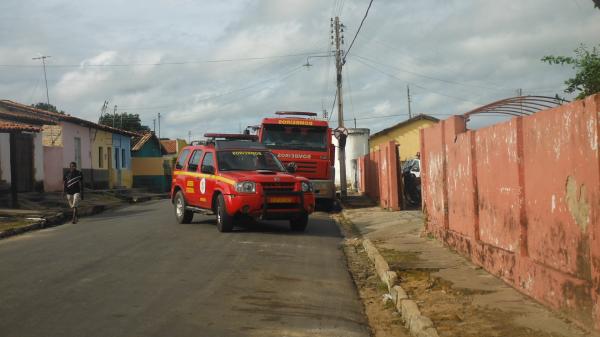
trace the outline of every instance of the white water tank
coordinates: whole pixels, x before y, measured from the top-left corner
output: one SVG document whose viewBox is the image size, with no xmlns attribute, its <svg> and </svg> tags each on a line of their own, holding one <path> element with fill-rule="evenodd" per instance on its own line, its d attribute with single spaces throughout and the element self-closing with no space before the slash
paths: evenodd
<svg viewBox="0 0 600 337">
<path fill-rule="evenodd" d="M 346 156 L 346 178 L 348 187 L 354 190 L 358 190 L 358 158 L 369 153 L 369 143 L 370 129 L 366 128 L 348 128 L 348 137 L 347 137 L 345 150 Z M 335 170 L 335 182 L 336 186 L 340 186 L 340 173 L 338 147 L 338 140 L 333 136 L 333 143 L 336 147 Z"/>
</svg>

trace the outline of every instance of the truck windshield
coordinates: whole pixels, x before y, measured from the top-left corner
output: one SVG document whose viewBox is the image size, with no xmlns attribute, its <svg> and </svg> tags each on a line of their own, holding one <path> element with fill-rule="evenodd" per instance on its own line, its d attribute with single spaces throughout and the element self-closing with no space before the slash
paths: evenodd
<svg viewBox="0 0 600 337">
<path fill-rule="evenodd" d="M 262 143 L 267 147 L 273 149 L 286 149 L 297 150 L 320 151 L 327 151 L 327 127 L 275 125 L 265 125 L 263 130 L 262 139 Z"/>
<path fill-rule="evenodd" d="M 278 159 L 271 152 L 263 151 L 237 150 L 230 151 L 218 151 L 217 154 L 218 166 L 220 171 L 254 171 L 258 170 L 281 171 L 285 171 L 284 167 Z"/>
</svg>

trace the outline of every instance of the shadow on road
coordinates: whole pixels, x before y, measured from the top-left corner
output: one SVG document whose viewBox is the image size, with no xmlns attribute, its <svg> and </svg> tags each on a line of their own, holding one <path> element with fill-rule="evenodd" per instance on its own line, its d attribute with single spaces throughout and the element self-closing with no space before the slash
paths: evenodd
<svg viewBox="0 0 600 337">
<path fill-rule="evenodd" d="M 341 234 L 336 224 L 326 215 L 318 215 L 310 218 L 306 231 L 302 232 L 295 232 L 291 230 L 287 221 L 247 221 L 242 224 L 236 224 L 233 234 L 239 233 L 252 234 L 271 234 L 282 235 L 305 236 L 330 237 L 341 237 Z M 216 231 L 216 219 L 212 218 L 208 218 L 206 219 L 194 220 L 191 225 L 213 226 Z"/>
</svg>

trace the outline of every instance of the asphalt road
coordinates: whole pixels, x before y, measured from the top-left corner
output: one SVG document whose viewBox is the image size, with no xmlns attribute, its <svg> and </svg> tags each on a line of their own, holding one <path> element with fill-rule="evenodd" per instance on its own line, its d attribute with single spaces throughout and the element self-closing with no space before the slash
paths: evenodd
<svg viewBox="0 0 600 337">
<path fill-rule="evenodd" d="M 286 222 L 265 222 L 254 228 L 224 234 L 217 231 L 212 218 L 196 215 L 191 225 L 176 225 L 170 203 L 165 200 L 133 206 L 83 219 L 76 225 L 70 224 L 0 240 L 0 337 L 161 336 L 340 336 L 349 337 L 369 335 L 361 304 L 346 268 L 342 251 L 339 247 L 341 236 L 335 224 L 324 213 L 312 216 L 306 234 L 290 233 Z"/>
</svg>

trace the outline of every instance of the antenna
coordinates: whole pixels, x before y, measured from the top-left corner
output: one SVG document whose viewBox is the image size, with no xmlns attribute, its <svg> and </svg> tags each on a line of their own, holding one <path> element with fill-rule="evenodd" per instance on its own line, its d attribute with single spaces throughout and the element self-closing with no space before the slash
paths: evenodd
<svg viewBox="0 0 600 337">
<path fill-rule="evenodd" d="M 49 58 L 52 56 L 45 56 L 45 55 L 43 56 L 32 58 L 32 60 L 42 60 L 43 69 L 44 73 L 45 86 L 46 88 L 47 104 L 50 105 L 48 88 L 46 70 L 45 58 Z"/>
</svg>

